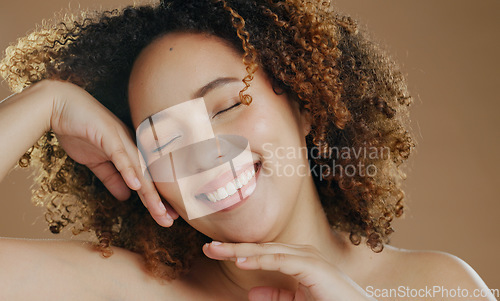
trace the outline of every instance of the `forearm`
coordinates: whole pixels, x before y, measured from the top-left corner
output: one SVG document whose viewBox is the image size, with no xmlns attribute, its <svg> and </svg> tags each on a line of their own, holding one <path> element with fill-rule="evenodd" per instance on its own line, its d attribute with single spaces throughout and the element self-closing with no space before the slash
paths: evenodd
<svg viewBox="0 0 500 301">
<path fill-rule="evenodd" d="M 44 133 L 50 129 L 50 121 L 52 106 L 52 99 L 50 95 L 50 84 L 44 82 L 40 82 L 26 89 L 21 93 L 12 95 L 0 102 L 0 139 L 2 146 L 0 149 L 0 182 L 6 176 L 9 170 L 13 168 L 19 159 Z"/>
</svg>

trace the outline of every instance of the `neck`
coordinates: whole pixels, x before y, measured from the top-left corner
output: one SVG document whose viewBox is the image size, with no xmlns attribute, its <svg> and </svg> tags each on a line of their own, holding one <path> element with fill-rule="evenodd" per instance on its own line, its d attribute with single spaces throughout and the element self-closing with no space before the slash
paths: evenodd
<svg viewBox="0 0 500 301">
<path fill-rule="evenodd" d="M 346 254 L 348 246 L 345 236 L 334 231 L 329 224 L 320 202 L 314 183 L 311 180 L 304 193 L 300 193 L 295 212 L 290 221 L 282 232 L 277 235 L 273 242 L 295 245 L 307 245 L 315 247 L 330 263 L 340 267 L 342 261 L 342 257 Z M 292 277 L 276 272 L 256 270 L 252 271 L 238 269 L 232 261 L 216 261 L 215 263 L 219 268 L 228 289 L 234 294 L 241 295 L 242 298 L 246 298 L 248 291 L 252 288 L 258 286 L 269 286 L 287 289 L 294 291 L 298 284 Z"/>
</svg>

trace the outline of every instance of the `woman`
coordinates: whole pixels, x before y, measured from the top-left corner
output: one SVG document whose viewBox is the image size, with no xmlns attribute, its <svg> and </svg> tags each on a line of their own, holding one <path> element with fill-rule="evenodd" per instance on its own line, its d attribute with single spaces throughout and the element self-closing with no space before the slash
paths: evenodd
<svg viewBox="0 0 500 301">
<path fill-rule="evenodd" d="M 159 4 L 106 13 L 74 23 L 70 19 L 56 28 L 38 31 L 9 50 L 0 70 L 16 94 L 1 103 L 0 139 L 13 142 L 1 153 L 1 178 L 18 159 L 21 166 L 38 165 L 40 188 L 33 197 L 47 206 L 46 220 L 54 233 L 71 224 L 75 233 L 92 230 L 98 243 L 2 240 L 2 283 L 10 284 L 2 293 L 8 300 L 32 297 L 92 300 L 110 299 L 127 300 L 372 300 L 384 297 L 380 290 L 398 287 L 417 289 L 432 287 L 467 290 L 469 299 L 493 300 L 492 295 L 472 296 L 475 291 L 488 289 L 476 273 L 460 259 L 446 253 L 400 250 L 387 245 L 393 218 L 403 214 L 402 175 L 399 168 L 411 152 L 414 143 L 404 124 L 410 99 L 405 82 L 393 63 L 359 33 L 352 19 L 335 14 L 328 3 L 300 1 L 164 1 Z M 422 298 L 452 299 L 455 295 L 436 292 Z M 21 290 L 14 285 L 27 276 L 29 270 L 28 288 Z M 225 163 L 232 168 L 203 176 Z M 149 133 L 156 145 L 148 145 L 143 133 Z M 204 141 L 216 141 L 215 147 L 200 147 Z M 65 283 L 52 290 L 50 285 L 55 280 Z M 240 153 L 249 155 L 243 162 L 238 161 Z M 108 259 L 97 257 L 94 246 Z M 162 151 L 169 156 L 151 158 Z M 28 260 L 35 258 L 37 269 Z"/>
</svg>

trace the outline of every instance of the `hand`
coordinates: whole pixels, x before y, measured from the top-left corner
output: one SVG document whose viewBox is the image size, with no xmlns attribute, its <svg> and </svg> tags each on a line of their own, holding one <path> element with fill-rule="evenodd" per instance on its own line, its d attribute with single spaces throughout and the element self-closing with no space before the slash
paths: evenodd
<svg viewBox="0 0 500 301">
<path fill-rule="evenodd" d="M 250 243 L 227 243 L 211 242 L 213 243 L 204 245 L 203 250 L 207 257 L 218 260 L 230 260 L 235 261 L 235 265 L 242 270 L 256 270 L 277 271 L 294 278 L 298 283 L 298 289 L 294 292 L 271 287 L 255 287 L 249 291 L 249 301 L 313 301 L 356 300 L 374 300 L 368 298 L 364 290 L 335 266 L 330 263 L 313 247 L 300 245 L 289 245 L 277 243 L 264 243 L 260 244 Z"/>
<path fill-rule="evenodd" d="M 105 107 L 82 88 L 69 82 L 55 81 L 46 81 L 54 93 L 52 115 L 50 119 L 50 125 L 62 147 L 73 160 L 88 167 L 102 182 L 112 195 L 121 200 L 127 200 L 130 196 L 130 189 L 137 190 L 142 202 L 148 209 L 153 218 L 162 226 L 172 226 L 173 220 L 179 216 L 168 204 L 163 204 L 154 185 L 150 180 L 143 176 L 139 161 L 139 152 L 132 138 L 131 130 Z"/>
</svg>

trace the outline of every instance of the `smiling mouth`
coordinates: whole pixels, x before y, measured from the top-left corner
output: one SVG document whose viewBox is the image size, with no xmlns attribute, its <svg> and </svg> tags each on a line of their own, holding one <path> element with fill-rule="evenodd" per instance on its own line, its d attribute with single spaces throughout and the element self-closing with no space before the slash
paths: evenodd
<svg viewBox="0 0 500 301">
<path fill-rule="evenodd" d="M 195 196 L 196 199 L 216 203 L 220 201 L 230 197 L 246 187 L 249 182 L 254 178 L 260 167 L 262 163 L 258 162 L 239 174 L 239 176 L 232 180 L 228 182 L 224 185 L 210 192 L 202 193 Z"/>
</svg>

